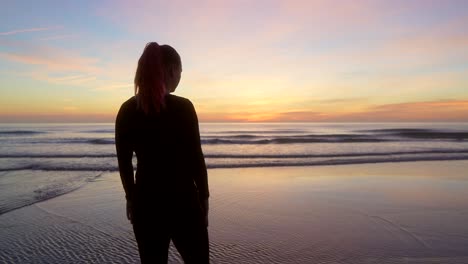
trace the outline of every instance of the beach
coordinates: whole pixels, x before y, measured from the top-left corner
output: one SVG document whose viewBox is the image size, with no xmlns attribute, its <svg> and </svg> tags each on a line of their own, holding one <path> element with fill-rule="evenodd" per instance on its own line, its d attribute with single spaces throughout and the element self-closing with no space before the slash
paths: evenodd
<svg viewBox="0 0 468 264">
<path fill-rule="evenodd" d="M 407 162 L 329 166 L 209 169 L 209 180 L 211 193 L 209 224 L 211 263 L 468 263 L 468 172 L 468 161 L 423 161 L 419 162 Z M 0 215 L 0 263 L 139 263 L 138 253 L 131 226 L 125 215 L 125 199 L 118 172 L 105 172 L 74 191 Z M 172 245 L 169 255 L 169 263 L 183 263 Z"/>
<path fill-rule="evenodd" d="M 209 206 L 208 225 L 210 263 L 248 264 L 468 264 L 468 0 L 411 1 L 371 0 L 361 1 L 118 1 L 3 1 L 0 10 L 0 254 L 0 264 L 141 263 L 131 219 L 127 219 L 127 198 L 133 205 L 138 237 L 149 245 L 162 245 L 150 238 L 171 235 L 178 241 L 199 241 L 199 245 L 181 253 L 206 249 L 206 233 L 190 232 L 195 216 L 205 217 L 207 195 Z M 184 263 L 172 241 L 167 250 L 169 263 Z"/>
</svg>

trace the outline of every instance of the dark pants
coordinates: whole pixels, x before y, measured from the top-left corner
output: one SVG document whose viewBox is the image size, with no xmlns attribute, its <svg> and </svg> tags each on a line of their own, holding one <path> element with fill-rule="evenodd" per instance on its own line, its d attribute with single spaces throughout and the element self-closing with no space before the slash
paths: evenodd
<svg viewBox="0 0 468 264">
<path fill-rule="evenodd" d="M 168 209 L 159 208 L 156 213 L 153 211 L 155 206 L 150 206 L 153 208 L 152 213 L 140 203 L 140 206 L 136 205 L 133 211 L 133 227 L 138 246 L 141 261 L 143 264 L 150 263 L 167 263 L 168 259 L 168 250 L 171 239 L 182 257 L 185 263 L 195 263 L 200 264 L 209 263 L 209 248 L 208 231 L 204 220 L 204 216 L 199 206 L 172 206 L 174 207 L 163 206 Z"/>
</svg>

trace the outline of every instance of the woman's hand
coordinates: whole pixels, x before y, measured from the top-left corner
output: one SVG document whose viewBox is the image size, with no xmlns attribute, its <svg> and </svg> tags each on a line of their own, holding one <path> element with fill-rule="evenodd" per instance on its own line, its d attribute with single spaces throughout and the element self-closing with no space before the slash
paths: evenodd
<svg viewBox="0 0 468 264">
<path fill-rule="evenodd" d="M 126 210 L 127 218 L 131 223 L 132 225 L 133 223 L 132 207 L 132 203 L 131 202 L 127 200 L 126 206 Z"/>
</svg>

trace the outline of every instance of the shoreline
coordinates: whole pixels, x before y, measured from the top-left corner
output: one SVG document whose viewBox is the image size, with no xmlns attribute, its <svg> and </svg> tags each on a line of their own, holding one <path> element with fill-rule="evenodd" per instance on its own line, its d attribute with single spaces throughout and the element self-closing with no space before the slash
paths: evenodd
<svg viewBox="0 0 468 264">
<path fill-rule="evenodd" d="M 356 161 L 356 159 L 352 160 L 327 160 L 325 164 L 323 161 L 313 162 L 282 163 L 281 162 L 271 163 L 236 164 L 214 165 L 207 164 L 207 169 L 213 170 L 214 169 L 231 169 L 254 168 L 264 168 L 266 169 L 276 167 L 314 167 L 329 166 L 352 165 L 382 164 L 395 163 L 429 162 L 460 161 L 468 160 L 468 153 L 466 156 L 444 157 L 416 157 L 409 159 L 396 158 L 391 160 L 375 157 L 371 160 L 368 159 Z M 76 168 L 65 167 L 61 168 L 55 165 L 48 167 L 47 166 L 41 167 L 36 165 L 32 166 L 28 166 L 20 167 L 4 168 L 0 170 L 0 172 L 25 171 L 44 171 L 61 172 L 59 171 L 68 172 L 66 171 L 75 172 L 98 172 L 107 173 L 118 172 L 118 167 L 109 169 L 109 167 L 101 168 L 95 168 L 95 166 Z M 450 153 L 454 155 L 459 155 L 466 152 L 461 152 L 459 153 Z M 14 159 L 18 157 L 8 157 Z M 62 157 L 53 157 L 57 159 Z"/>
<path fill-rule="evenodd" d="M 219 170 L 228 170 L 257 169 L 284 169 L 307 168 L 320 168 L 350 166 L 370 165 L 371 167 L 379 165 L 379 164 L 392 166 L 392 164 L 420 163 L 433 162 L 445 162 L 468 161 L 468 157 L 464 158 L 428 160 L 426 159 L 416 160 L 387 161 L 369 162 L 364 161 L 359 163 L 353 162 L 348 163 L 324 164 L 316 164 L 312 165 L 308 164 L 295 164 L 293 165 L 289 164 L 285 165 L 281 164 L 275 164 L 267 166 L 243 166 L 239 167 L 233 166 L 224 166 L 211 168 L 207 167 L 208 171 Z M 50 171 L 56 173 L 73 171 L 92 173 L 100 173 L 85 181 L 79 186 L 72 189 L 64 191 L 60 190 L 58 195 L 44 198 L 21 206 L 17 208 L 7 210 L 7 211 L 0 213 L 0 216 L 19 209 L 59 197 L 78 190 L 84 187 L 98 178 L 105 174 L 114 173 L 118 173 L 118 171 L 112 170 L 63 170 L 59 169 L 55 170 L 27 169 L 14 169 L 10 170 L 1 171 L 6 173 L 14 171 L 40 171 L 45 172 Z"/>
</svg>

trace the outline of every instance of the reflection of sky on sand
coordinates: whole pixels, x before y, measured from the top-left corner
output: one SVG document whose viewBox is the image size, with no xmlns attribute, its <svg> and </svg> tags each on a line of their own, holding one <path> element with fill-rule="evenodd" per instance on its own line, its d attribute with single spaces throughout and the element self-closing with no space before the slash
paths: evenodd
<svg viewBox="0 0 468 264">
<path fill-rule="evenodd" d="M 212 230 L 223 230 L 223 233 L 213 232 L 212 240 L 220 239 L 254 247 L 258 246 L 266 251 L 280 250 L 274 256 L 290 256 L 293 261 L 327 260 L 339 263 L 350 263 L 339 259 L 353 258 L 359 261 L 388 261 L 392 263 L 404 262 L 402 257 L 433 260 L 438 256 L 465 257 L 468 244 L 468 229 L 464 223 L 468 220 L 467 177 L 463 169 L 468 166 L 468 162 L 424 162 L 419 163 L 337 166 L 332 167 L 251 169 L 247 170 L 214 170 L 210 179 L 213 187 L 213 212 L 211 216 Z"/>
<path fill-rule="evenodd" d="M 209 170 L 211 195 L 210 202 L 210 224 L 211 258 L 214 263 L 467 263 L 468 259 L 468 193 L 468 177 L 463 169 L 468 167 L 468 161 L 442 161 L 438 162 L 423 162 L 280 168 L 221 169 Z M 125 218 L 125 207 L 123 190 L 117 173 L 109 173 L 102 176 L 76 191 L 33 205 L 0 216 L 1 229 L 0 262 L 7 256 L 24 260 L 30 258 L 51 263 L 59 260 L 94 260 L 104 262 L 133 262 L 138 257 L 130 223 Z M 182 263 L 172 247 L 169 255 L 170 263 Z"/>
</svg>

